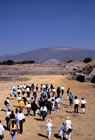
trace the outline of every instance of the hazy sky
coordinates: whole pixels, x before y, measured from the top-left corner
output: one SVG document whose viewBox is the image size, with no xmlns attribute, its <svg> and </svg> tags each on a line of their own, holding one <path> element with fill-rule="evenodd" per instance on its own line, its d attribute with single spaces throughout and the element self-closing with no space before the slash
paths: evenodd
<svg viewBox="0 0 95 140">
<path fill-rule="evenodd" d="M 0 55 L 6 54 L 17 53 L 40 48 L 51 47 L 69 46 L 75 48 L 84 48 L 95 49 L 95 0 L 0 0 Z"/>
</svg>

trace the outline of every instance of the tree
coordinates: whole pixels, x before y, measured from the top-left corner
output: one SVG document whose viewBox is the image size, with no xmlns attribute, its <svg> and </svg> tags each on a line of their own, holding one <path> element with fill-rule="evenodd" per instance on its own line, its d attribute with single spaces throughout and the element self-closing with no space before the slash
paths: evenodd
<svg viewBox="0 0 95 140">
<path fill-rule="evenodd" d="M 4 61 L 1 63 L 4 65 L 13 65 L 14 63 L 14 61 L 9 59 L 10 60 Z"/>
<path fill-rule="evenodd" d="M 88 57 L 83 60 L 84 63 L 88 63 L 92 61 L 92 59 Z"/>
<path fill-rule="evenodd" d="M 68 60 L 67 63 L 69 63 L 73 62 L 73 60 Z"/>
</svg>

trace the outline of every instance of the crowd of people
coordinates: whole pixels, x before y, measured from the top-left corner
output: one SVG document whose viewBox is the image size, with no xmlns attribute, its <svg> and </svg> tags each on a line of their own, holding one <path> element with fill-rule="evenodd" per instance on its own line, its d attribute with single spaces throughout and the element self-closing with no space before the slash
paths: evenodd
<svg viewBox="0 0 95 140">
<path fill-rule="evenodd" d="M 6 127 L 10 132 L 11 137 L 12 135 L 12 140 L 15 140 L 16 136 L 16 134 L 22 134 L 23 132 L 23 125 L 25 121 L 26 118 L 23 112 L 23 110 L 27 109 L 26 110 L 26 115 L 27 117 L 31 116 L 31 114 L 35 116 L 38 115 L 42 118 L 43 122 L 47 116 L 47 115 L 52 113 L 52 111 L 60 111 L 60 106 L 62 102 L 62 99 L 64 95 L 64 87 L 57 87 L 57 89 L 54 88 L 53 84 L 41 84 L 40 87 L 37 83 L 35 86 L 33 82 L 32 84 L 28 84 L 13 86 L 9 93 L 9 97 L 6 98 L 4 102 L 6 115 L 5 119 L 6 121 Z M 74 113 L 78 113 L 79 111 L 79 104 L 81 104 L 82 113 L 85 113 L 85 106 L 86 102 L 84 98 L 81 99 L 81 101 L 79 101 L 78 97 L 73 95 L 71 92 L 70 88 L 68 88 L 67 91 L 67 98 L 69 102 L 69 104 L 71 107 L 74 103 Z M 67 117 L 66 121 L 64 122 L 59 131 L 59 134 L 62 140 L 63 139 L 69 140 L 71 139 L 72 127 L 72 122 L 70 118 L 71 117 Z M 51 131 L 53 126 L 52 124 L 52 120 L 48 118 L 47 123 L 47 136 L 49 140 L 51 136 Z M 18 104 L 15 109 L 16 110 L 12 110 L 10 107 L 10 98 L 14 98 L 14 103 L 17 99 Z M 2 140 L 4 137 L 3 133 L 4 129 L 4 128 L 0 119 L 0 139 Z"/>
</svg>

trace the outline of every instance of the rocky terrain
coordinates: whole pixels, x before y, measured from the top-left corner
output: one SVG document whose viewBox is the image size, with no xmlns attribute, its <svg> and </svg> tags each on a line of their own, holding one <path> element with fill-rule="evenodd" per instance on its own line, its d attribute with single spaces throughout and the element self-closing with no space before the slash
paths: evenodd
<svg viewBox="0 0 95 140">
<path fill-rule="evenodd" d="M 72 75 L 72 79 L 78 80 L 78 81 L 82 82 L 86 81 L 95 82 L 95 61 L 93 61 L 89 63 L 86 64 L 86 63 L 79 61 L 68 63 L 61 63 L 58 61 L 54 59 L 50 59 L 50 60 L 43 64 L 23 64 L 7 65 L 0 65 L 0 81 L 20 81 L 18 80 L 23 81 L 28 80 L 26 76 L 26 78 L 21 77 L 27 75 L 61 75 L 70 74 Z"/>
<path fill-rule="evenodd" d="M 73 79 L 75 79 L 81 82 L 85 82 L 84 81 L 86 82 L 91 81 L 89 82 L 95 83 L 95 61 L 91 61 L 93 62 L 90 62 L 84 65 L 85 66 L 80 68 L 82 69 L 76 69 L 74 73 L 73 71 Z"/>
</svg>

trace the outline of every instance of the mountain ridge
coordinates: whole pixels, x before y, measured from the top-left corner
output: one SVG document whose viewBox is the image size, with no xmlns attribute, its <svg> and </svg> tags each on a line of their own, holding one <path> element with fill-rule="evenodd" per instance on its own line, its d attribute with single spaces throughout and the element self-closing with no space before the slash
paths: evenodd
<svg viewBox="0 0 95 140">
<path fill-rule="evenodd" d="M 58 47 L 54 48 L 42 48 L 30 51 L 24 52 L 19 54 L 13 55 L 12 54 L 10 55 L 0 56 L 0 61 L 2 61 L 6 60 L 11 59 L 15 61 L 22 61 L 35 60 L 36 62 L 43 63 L 49 60 L 50 59 L 55 59 L 61 62 L 67 62 L 68 60 L 79 61 L 77 60 L 81 61 L 86 57 L 92 57 L 90 58 L 95 59 L 95 50 L 83 49 L 79 48 L 75 48 L 61 47 Z"/>
</svg>

